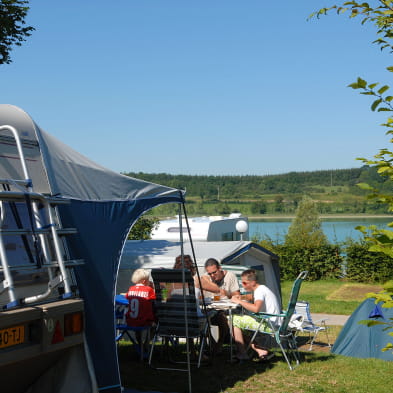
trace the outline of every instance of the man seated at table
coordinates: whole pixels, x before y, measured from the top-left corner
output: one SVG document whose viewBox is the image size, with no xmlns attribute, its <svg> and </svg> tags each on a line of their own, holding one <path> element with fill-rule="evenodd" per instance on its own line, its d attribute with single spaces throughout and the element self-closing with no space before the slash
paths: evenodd
<svg viewBox="0 0 393 393">
<path fill-rule="evenodd" d="M 249 302 L 244 300 L 237 296 L 232 297 L 231 301 L 240 305 L 247 310 L 253 313 L 263 312 L 276 315 L 280 313 L 280 307 L 279 302 L 276 296 L 267 286 L 260 284 L 257 280 L 257 276 L 256 271 L 252 269 L 244 270 L 241 276 L 242 280 L 242 285 L 246 291 L 253 291 L 254 302 Z M 245 338 L 243 334 L 243 330 L 259 330 L 263 332 L 272 332 L 268 322 L 265 321 L 261 324 L 249 315 L 235 315 L 233 319 L 233 332 L 238 351 L 236 356 L 238 360 L 250 359 L 246 353 Z M 272 358 L 273 354 L 266 349 L 258 346 L 252 343 L 251 347 L 257 354 L 260 361 L 265 361 Z M 271 323 L 280 324 L 279 318 L 270 318 Z"/>
<path fill-rule="evenodd" d="M 240 288 L 235 274 L 229 271 L 223 270 L 217 260 L 213 258 L 209 258 L 205 263 L 206 274 L 201 277 L 201 284 L 205 297 L 209 297 L 220 296 L 221 299 L 230 298 L 235 295 L 240 295 Z M 217 354 L 221 352 L 223 343 L 229 333 L 229 329 L 228 320 L 224 312 L 220 311 L 212 318 L 211 323 L 218 326 L 219 334 L 219 338 L 214 347 L 214 352 Z"/>
</svg>

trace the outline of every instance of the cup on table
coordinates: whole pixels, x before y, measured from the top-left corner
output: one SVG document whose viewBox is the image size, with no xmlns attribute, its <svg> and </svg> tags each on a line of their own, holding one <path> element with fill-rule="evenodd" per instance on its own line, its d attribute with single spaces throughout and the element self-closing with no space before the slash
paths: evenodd
<svg viewBox="0 0 393 393">
<path fill-rule="evenodd" d="M 213 300 L 215 301 L 219 301 L 220 299 L 220 295 L 214 295 Z"/>
</svg>

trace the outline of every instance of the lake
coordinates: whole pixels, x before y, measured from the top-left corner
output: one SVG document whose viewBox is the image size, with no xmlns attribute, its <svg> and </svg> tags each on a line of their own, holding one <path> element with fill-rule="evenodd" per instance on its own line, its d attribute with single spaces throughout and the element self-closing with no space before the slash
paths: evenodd
<svg viewBox="0 0 393 393">
<path fill-rule="evenodd" d="M 388 228 L 387 224 L 393 220 L 393 219 L 384 217 L 385 218 L 362 218 L 340 219 L 321 219 L 322 223 L 322 228 L 329 241 L 333 243 L 337 243 L 342 242 L 350 238 L 354 240 L 360 240 L 362 236 L 361 232 L 355 230 L 355 226 L 363 225 L 367 226 L 371 225 L 375 225 L 381 228 Z M 270 237 L 275 242 L 282 243 L 292 221 L 291 219 L 261 219 L 257 221 L 249 221 L 249 236 L 251 240 L 255 235 L 259 238 Z"/>
</svg>

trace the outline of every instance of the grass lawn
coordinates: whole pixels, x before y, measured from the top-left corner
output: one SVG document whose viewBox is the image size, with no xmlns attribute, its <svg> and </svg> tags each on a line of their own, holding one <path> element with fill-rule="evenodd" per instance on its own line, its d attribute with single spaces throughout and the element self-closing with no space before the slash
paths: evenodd
<svg viewBox="0 0 393 393">
<path fill-rule="evenodd" d="M 229 364 L 229 346 L 225 346 L 224 354 L 213 359 L 209 365 L 202 366 L 200 369 L 192 368 L 192 393 L 255 393 L 268 390 L 277 393 L 345 393 L 362 393 L 366 392 L 383 393 L 389 390 L 388 381 L 393 372 L 393 362 L 374 359 L 361 359 L 332 355 L 326 345 L 326 337 L 322 332 L 312 352 L 308 351 L 308 345 L 300 345 L 303 361 L 294 371 L 290 371 L 280 351 L 276 351 L 274 359 L 267 364 L 262 364 L 255 361 L 247 361 L 240 364 Z M 179 393 L 188 392 L 188 380 L 186 372 L 164 371 L 153 370 L 145 363 L 139 362 L 134 349 L 130 343 L 122 342 L 119 347 L 119 357 L 122 382 L 123 386 L 143 391 L 175 392 Z M 355 285 L 334 280 L 330 281 L 304 282 L 301 289 L 299 300 L 306 300 L 311 303 L 312 311 L 318 313 L 350 314 L 360 303 L 364 293 L 377 290 L 374 286 Z M 283 282 L 282 289 L 284 307 L 286 305 L 292 282 Z M 329 330 L 330 341 L 334 342 L 342 327 L 332 325 Z M 300 344 L 306 344 L 306 337 L 300 337 Z"/>
<path fill-rule="evenodd" d="M 323 347 L 314 346 L 313 352 L 302 351 L 303 361 L 295 370 L 290 371 L 280 352 L 276 352 L 276 357 L 267 364 L 261 364 L 254 361 L 249 361 L 239 364 L 231 364 L 227 361 L 229 357 L 229 351 L 227 347 L 223 355 L 214 359 L 210 365 L 192 369 L 192 392 L 197 393 L 259 393 L 266 390 L 277 393 L 309 393 L 322 392 L 327 393 L 334 392 L 363 393 L 367 392 L 384 393 L 390 389 L 386 385 L 388 376 L 393 373 L 393 363 L 375 359 L 360 359 L 344 357 L 331 354 Z M 131 345 L 122 344 L 119 353 L 123 386 L 143 391 L 175 392 L 179 393 L 188 392 L 188 383 L 187 372 L 161 371 L 152 369 L 145 363 L 139 362 Z"/>
<path fill-rule="evenodd" d="M 303 282 L 301 288 L 298 299 L 308 301 L 312 312 L 317 313 L 337 314 L 350 315 L 363 300 L 366 293 L 378 291 L 383 287 L 376 285 L 351 283 L 338 280 L 321 280 L 319 281 L 307 281 Z M 283 303 L 283 307 L 286 307 L 289 297 L 292 285 L 292 281 L 285 281 L 281 283 Z"/>
</svg>

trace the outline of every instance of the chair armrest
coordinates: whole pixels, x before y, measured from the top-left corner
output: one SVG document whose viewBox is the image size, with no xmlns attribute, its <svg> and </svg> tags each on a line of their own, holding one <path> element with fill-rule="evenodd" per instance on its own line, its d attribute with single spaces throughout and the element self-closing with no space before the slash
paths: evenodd
<svg viewBox="0 0 393 393">
<path fill-rule="evenodd" d="M 273 314 L 262 312 L 258 312 L 260 313 L 250 313 L 248 314 L 257 318 L 263 319 L 278 318 L 282 318 L 286 316 L 286 314 L 284 313 L 277 314 Z"/>
</svg>

